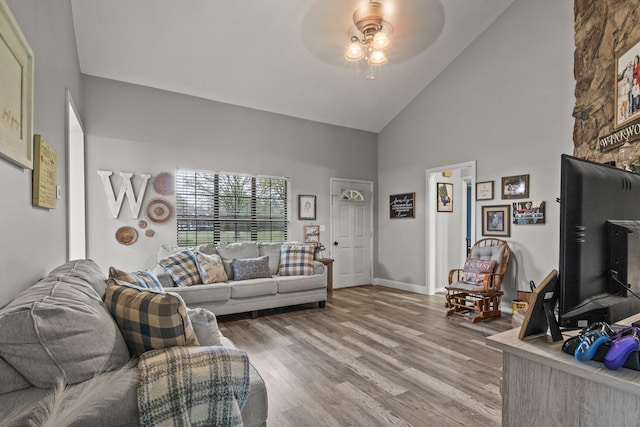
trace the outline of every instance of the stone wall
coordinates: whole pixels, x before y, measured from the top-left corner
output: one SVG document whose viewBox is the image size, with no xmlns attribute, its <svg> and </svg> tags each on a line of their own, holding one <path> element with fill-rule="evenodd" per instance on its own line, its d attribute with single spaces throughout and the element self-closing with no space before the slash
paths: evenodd
<svg viewBox="0 0 640 427">
<path fill-rule="evenodd" d="M 598 139 L 615 131 L 615 87 L 616 59 L 640 41 L 640 0 L 574 0 L 575 30 L 574 74 L 576 82 L 575 92 L 576 102 L 573 114 L 575 121 L 573 138 L 574 142 L 574 155 L 600 162 L 615 161 L 618 149 L 602 153 L 598 146 Z M 633 143 L 636 152 L 635 158 L 640 157 L 640 140 Z"/>
</svg>

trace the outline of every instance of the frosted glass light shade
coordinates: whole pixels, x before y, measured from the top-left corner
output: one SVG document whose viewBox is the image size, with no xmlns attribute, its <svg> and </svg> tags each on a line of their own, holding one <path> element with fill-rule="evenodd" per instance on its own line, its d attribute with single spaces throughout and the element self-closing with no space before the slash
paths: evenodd
<svg viewBox="0 0 640 427">
<path fill-rule="evenodd" d="M 382 50 L 387 49 L 390 45 L 390 40 L 387 36 L 383 31 L 378 31 L 375 35 L 373 39 L 372 46 L 374 50 Z"/>
<path fill-rule="evenodd" d="M 364 56 L 364 50 L 363 50 L 361 45 L 357 42 L 352 42 L 348 47 L 346 52 L 345 53 L 345 58 L 350 61 L 357 61 L 363 58 Z"/>
<path fill-rule="evenodd" d="M 387 60 L 386 56 L 383 51 L 375 50 L 370 53 L 369 60 L 368 59 L 369 64 L 374 65 L 381 65 L 386 64 Z"/>
</svg>

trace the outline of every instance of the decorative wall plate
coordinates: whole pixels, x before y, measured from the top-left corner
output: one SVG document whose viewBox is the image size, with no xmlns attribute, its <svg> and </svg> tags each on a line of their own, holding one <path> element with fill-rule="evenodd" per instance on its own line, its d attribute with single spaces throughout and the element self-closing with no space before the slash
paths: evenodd
<svg viewBox="0 0 640 427">
<path fill-rule="evenodd" d="M 153 237 L 155 235 L 155 231 L 152 229 L 147 229 L 145 232 L 145 236 L 149 237 Z"/>
<path fill-rule="evenodd" d="M 147 218 L 152 222 L 158 224 L 162 224 L 168 222 L 173 216 L 173 207 L 170 202 L 164 199 L 158 198 L 151 200 L 147 205 L 145 210 Z"/>
<path fill-rule="evenodd" d="M 156 176 L 153 183 L 154 188 L 157 193 L 166 196 L 174 194 L 175 188 L 175 181 L 173 175 L 167 172 L 163 172 Z"/>
<path fill-rule="evenodd" d="M 148 223 L 144 220 L 140 220 L 138 224 L 139 228 L 143 229 L 147 227 Z"/>
<path fill-rule="evenodd" d="M 136 230 L 132 227 L 128 226 L 124 226 L 119 228 L 116 232 L 115 237 L 118 242 L 123 245 L 130 245 L 134 243 L 137 239 L 138 235 Z"/>
</svg>

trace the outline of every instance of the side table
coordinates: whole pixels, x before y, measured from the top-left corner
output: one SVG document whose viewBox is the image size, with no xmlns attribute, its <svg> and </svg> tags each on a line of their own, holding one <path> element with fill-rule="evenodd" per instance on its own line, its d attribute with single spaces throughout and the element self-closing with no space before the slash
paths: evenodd
<svg viewBox="0 0 640 427">
<path fill-rule="evenodd" d="M 327 268 L 327 291 L 328 297 L 332 297 L 333 285 L 333 267 L 334 259 L 328 258 L 321 258 L 316 260 L 316 261 L 320 262 L 326 266 Z"/>
</svg>

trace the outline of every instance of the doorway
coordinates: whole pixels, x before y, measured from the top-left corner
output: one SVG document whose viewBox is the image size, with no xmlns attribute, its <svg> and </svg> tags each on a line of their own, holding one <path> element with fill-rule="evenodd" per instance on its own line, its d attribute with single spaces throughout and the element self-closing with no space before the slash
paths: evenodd
<svg viewBox="0 0 640 427">
<path fill-rule="evenodd" d="M 86 259 L 86 214 L 85 191 L 85 144 L 83 127 L 69 90 L 67 90 L 67 106 L 66 110 L 67 120 L 66 124 L 67 146 L 67 172 L 66 177 L 67 199 L 67 260 Z"/>
<path fill-rule="evenodd" d="M 467 256 L 468 242 L 475 242 L 475 189 L 476 161 L 471 161 L 434 168 L 426 170 L 426 196 L 427 204 L 426 227 L 427 233 L 426 237 L 427 257 L 426 264 L 427 294 L 431 295 L 442 290 L 447 283 L 448 272 L 452 268 L 462 266 Z M 453 200 L 450 207 L 444 212 L 439 212 L 437 203 L 438 189 L 438 184 L 448 184 L 452 185 Z"/>
<path fill-rule="evenodd" d="M 373 231 L 372 227 L 373 201 L 373 182 L 369 181 L 330 178 L 331 194 L 331 255 L 334 260 L 334 288 L 372 284 L 372 261 Z"/>
</svg>

